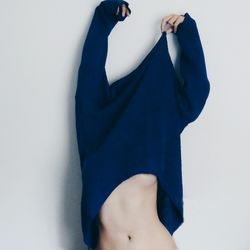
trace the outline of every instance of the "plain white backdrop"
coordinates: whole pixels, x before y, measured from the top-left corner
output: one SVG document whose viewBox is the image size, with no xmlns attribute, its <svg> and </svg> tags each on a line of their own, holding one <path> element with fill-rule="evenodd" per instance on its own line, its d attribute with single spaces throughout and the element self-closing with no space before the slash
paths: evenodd
<svg viewBox="0 0 250 250">
<path fill-rule="evenodd" d="M 1 1 L 0 16 L 1 37 L 0 42 L 0 119 L 0 250 L 84 250 L 84 246 L 81 231 L 80 218 L 81 178 L 75 131 L 74 102 L 77 74 L 84 39 L 95 7 L 101 1 L 79 0 L 71 1 L 67 0 L 13 1 Z M 149 50 L 160 35 L 160 22 L 163 17 L 172 13 L 183 14 L 187 11 L 196 20 L 202 42 L 205 55 L 208 75 L 211 85 L 210 95 L 203 111 L 196 121 L 188 126 L 182 134 L 182 152 L 184 195 L 184 209 L 185 223 L 175 232 L 174 237 L 180 250 L 250 250 L 249 230 L 250 224 L 250 142 L 250 99 L 249 60 L 250 56 L 249 1 L 244 0 L 234 1 L 204 1 L 130 0 L 131 16 L 115 27 L 109 38 L 109 50 L 106 65 L 109 80 L 113 81 L 131 71 Z M 174 62 L 178 61 L 178 45 L 174 34 L 168 34 L 171 56 Z"/>
</svg>

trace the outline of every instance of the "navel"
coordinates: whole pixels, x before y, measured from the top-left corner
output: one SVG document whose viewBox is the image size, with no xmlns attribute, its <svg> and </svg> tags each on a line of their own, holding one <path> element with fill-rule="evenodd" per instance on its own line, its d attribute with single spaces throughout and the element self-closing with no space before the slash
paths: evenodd
<svg viewBox="0 0 250 250">
<path fill-rule="evenodd" d="M 129 235 L 128 234 L 128 239 L 131 240 L 133 238 Z"/>
</svg>

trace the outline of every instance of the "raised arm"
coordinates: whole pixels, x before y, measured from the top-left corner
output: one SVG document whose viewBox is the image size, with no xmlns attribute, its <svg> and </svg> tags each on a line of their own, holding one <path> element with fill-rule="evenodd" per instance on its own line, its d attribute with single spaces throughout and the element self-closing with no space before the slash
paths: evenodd
<svg viewBox="0 0 250 250">
<path fill-rule="evenodd" d="M 92 19 L 83 47 L 80 65 L 78 71 L 78 78 L 75 96 L 78 105 L 81 109 L 90 111 L 100 106 L 100 105 L 108 93 L 109 84 L 106 80 L 105 64 L 107 55 L 108 45 L 108 37 L 111 31 L 118 21 L 122 21 L 127 17 L 122 15 L 122 5 L 125 4 L 130 12 L 131 12 L 126 1 L 118 0 L 104 0 L 96 7 Z M 119 8 L 119 12 L 117 16 L 118 6 Z"/>
<path fill-rule="evenodd" d="M 181 52 L 180 59 L 180 70 L 182 81 L 178 86 L 177 96 L 180 115 L 180 127 L 181 131 L 189 123 L 194 121 L 199 115 L 204 107 L 205 103 L 210 91 L 210 83 L 207 76 L 205 61 L 203 50 L 197 27 L 195 20 L 186 12 L 184 16 L 184 20 L 178 27 L 176 33 L 177 37 L 180 47 Z"/>
</svg>

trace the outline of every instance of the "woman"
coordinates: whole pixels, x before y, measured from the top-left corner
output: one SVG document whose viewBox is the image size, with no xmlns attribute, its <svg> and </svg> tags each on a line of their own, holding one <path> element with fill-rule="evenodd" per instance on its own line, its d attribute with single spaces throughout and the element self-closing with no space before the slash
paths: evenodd
<svg viewBox="0 0 250 250">
<path fill-rule="evenodd" d="M 137 174 L 122 182 L 112 193 L 105 202 L 100 211 L 100 221 L 99 225 L 100 235 L 98 250 L 153 250 L 176 250 L 177 248 L 176 244 L 168 231 L 159 219 L 157 211 L 157 178 L 151 174 Z M 184 16 L 175 14 L 164 17 L 161 23 L 161 32 L 166 31 L 167 33 L 176 32 L 179 24 L 184 21 Z M 130 13 L 125 4 L 122 4 L 122 16 L 128 15 L 129 17 Z M 119 14 L 120 8 L 117 8 L 116 14 Z"/>
<path fill-rule="evenodd" d="M 195 21 L 187 14 L 166 16 L 161 23 L 161 37 L 140 64 L 130 73 L 119 79 L 110 85 L 108 82 L 105 67 L 108 45 L 108 36 L 118 21 L 122 21 L 132 13 L 126 1 L 118 0 L 104 0 L 96 9 L 85 41 L 78 76 L 78 83 L 75 97 L 76 103 L 76 128 L 83 178 L 82 213 L 82 224 L 85 243 L 95 250 L 176 250 L 177 247 L 172 236 L 173 232 L 183 223 L 182 182 L 180 148 L 180 134 L 186 126 L 198 117 L 204 106 L 209 93 L 210 87 L 206 72 L 204 56 Z M 180 63 L 180 67 L 183 79 L 182 84 L 177 78 L 167 48 L 166 33 L 174 32 L 178 37 L 182 52 Z"/>
<path fill-rule="evenodd" d="M 177 247 L 173 239 L 168 231 L 163 225 L 159 219 L 157 211 L 157 180 L 155 176 L 151 174 L 137 174 L 122 182 L 112 193 L 105 202 L 100 211 L 100 237 L 98 250 L 128 250 L 132 249 L 145 250 L 176 250 Z M 161 25 L 161 32 L 166 31 L 167 33 L 176 32 L 179 24 L 183 22 L 185 16 L 172 14 L 163 18 Z M 129 17 L 130 13 L 125 4 L 122 4 L 122 16 L 128 15 Z M 120 9 L 118 6 L 116 14 L 119 14 Z"/>
</svg>

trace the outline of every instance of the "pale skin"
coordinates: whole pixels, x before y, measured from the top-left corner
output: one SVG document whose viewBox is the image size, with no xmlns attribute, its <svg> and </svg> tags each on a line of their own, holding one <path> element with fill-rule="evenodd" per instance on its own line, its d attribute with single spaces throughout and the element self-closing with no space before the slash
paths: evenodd
<svg viewBox="0 0 250 250">
<path fill-rule="evenodd" d="M 142 173 L 134 175 L 124 181 L 117 186 L 107 198 L 100 210 L 99 217 L 99 240 L 96 250 L 135 250 L 140 249 L 147 250 L 151 250 L 155 249 L 160 250 L 179 250 L 173 238 L 159 219 L 157 211 L 157 207 L 156 203 L 157 199 L 157 179 L 155 175 Z M 160 28 L 161 32 L 166 31 L 167 33 L 176 32 L 179 24 L 182 23 L 185 17 L 181 15 L 171 14 L 162 19 Z M 121 8 L 122 16 L 129 16 L 130 14 L 124 3 Z M 119 14 L 120 8 L 118 7 L 116 14 Z"/>
</svg>

